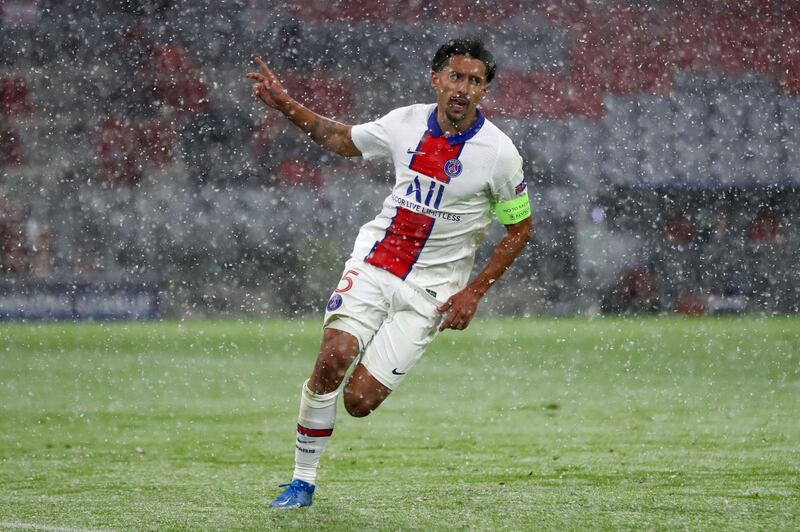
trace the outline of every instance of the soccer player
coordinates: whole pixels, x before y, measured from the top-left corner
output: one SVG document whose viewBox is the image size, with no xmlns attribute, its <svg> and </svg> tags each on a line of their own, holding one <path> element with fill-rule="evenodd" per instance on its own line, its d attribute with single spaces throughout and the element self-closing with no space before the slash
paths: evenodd
<svg viewBox="0 0 800 532">
<path fill-rule="evenodd" d="M 386 158 L 394 164 L 395 182 L 377 217 L 361 227 L 340 281 L 327 303 L 320 351 L 310 378 L 303 384 L 297 428 L 294 478 L 270 506 L 277 508 L 295 508 L 311 505 L 320 457 L 333 432 L 338 394 L 347 371 L 358 357 L 356 365 L 344 387 L 343 400 L 348 413 L 356 417 L 368 416 L 395 390 L 439 332 L 447 328 L 461 330 L 468 326 L 482 297 L 511 264 L 527 243 L 531 230 L 530 209 L 520 156 L 509 138 L 483 116 L 478 107 L 495 75 L 496 65 L 491 54 L 478 39 L 454 39 L 443 44 L 433 56 L 431 82 L 436 94 L 436 104 L 419 104 L 396 109 L 374 122 L 351 126 L 318 115 L 291 98 L 260 57 L 255 59 L 260 71 L 246 74 L 253 81 L 252 96 L 285 116 L 324 148 L 345 157 Z M 469 281 L 477 248 L 491 222 L 492 211 L 507 231 L 478 275 Z"/>
</svg>

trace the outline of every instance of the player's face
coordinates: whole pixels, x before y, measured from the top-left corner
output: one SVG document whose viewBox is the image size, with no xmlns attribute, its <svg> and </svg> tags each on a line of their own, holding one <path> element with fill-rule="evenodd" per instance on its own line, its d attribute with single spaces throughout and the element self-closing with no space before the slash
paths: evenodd
<svg viewBox="0 0 800 532">
<path fill-rule="evenodd" d="M 450 58 L 448 64 L 439 71 L 432 74 L 432 84 L 437 92 L 437 104 L 439 109 L 444 111 L 447 118 L 453 126 L 468 125 L 474 120 L 477 105 L 485 96 L 488 85 L 486 78 L 486 65 L 480 60 L 464 55 L 457 55 Z"/>
</svg>

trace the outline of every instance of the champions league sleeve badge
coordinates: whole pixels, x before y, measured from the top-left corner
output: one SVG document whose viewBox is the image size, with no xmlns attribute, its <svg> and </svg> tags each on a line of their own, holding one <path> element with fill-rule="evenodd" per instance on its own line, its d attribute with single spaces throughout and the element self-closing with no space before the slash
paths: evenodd
<svg viewBox="0 0 800 532">
<path fill-rule="evenodd" d="M 445 162 L 444 167 L 444 171 L 447 176 L 452 179 L 459 176 L 463 169 L 462 163 L 457 159 L 453 158 Z"/>
</svg>

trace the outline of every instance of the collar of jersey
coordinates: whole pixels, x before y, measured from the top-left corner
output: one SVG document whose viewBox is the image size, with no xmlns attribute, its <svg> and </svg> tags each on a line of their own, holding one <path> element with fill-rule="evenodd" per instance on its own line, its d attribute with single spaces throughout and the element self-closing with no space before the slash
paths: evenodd
<svg viewBox="0 0 800 532">
<path fill-rule="evenodd" d="M 476 109 L 476 118 L 472 125 L 466 130 L 454 135 L 446 137 L 448 143 L 452 146 L 464 143 L 476 135 L 485 122 L 485 118 L 479 109 Z M 428 129 L 434 137 L 442 136 L 443 132 L 437 121 L 437 113 L 438 107 L 434 107 L 433 111 L 428 119 Z"/>
</svg>

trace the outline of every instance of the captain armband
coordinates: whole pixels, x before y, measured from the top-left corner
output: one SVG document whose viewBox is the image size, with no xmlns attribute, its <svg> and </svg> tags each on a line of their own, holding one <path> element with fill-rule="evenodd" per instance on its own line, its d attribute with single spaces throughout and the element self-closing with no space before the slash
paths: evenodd
<svg viewBox="0 0 800 532">
<path fill-rule="evenodd" d="M 513 225 L 531 216 L 531 209 L 527 192 L 525 193 L 511 200 L 503 202 L 496 203 L 494 207 L 496 217 L 499 222 L 504 225 Z"/>
</svg>

